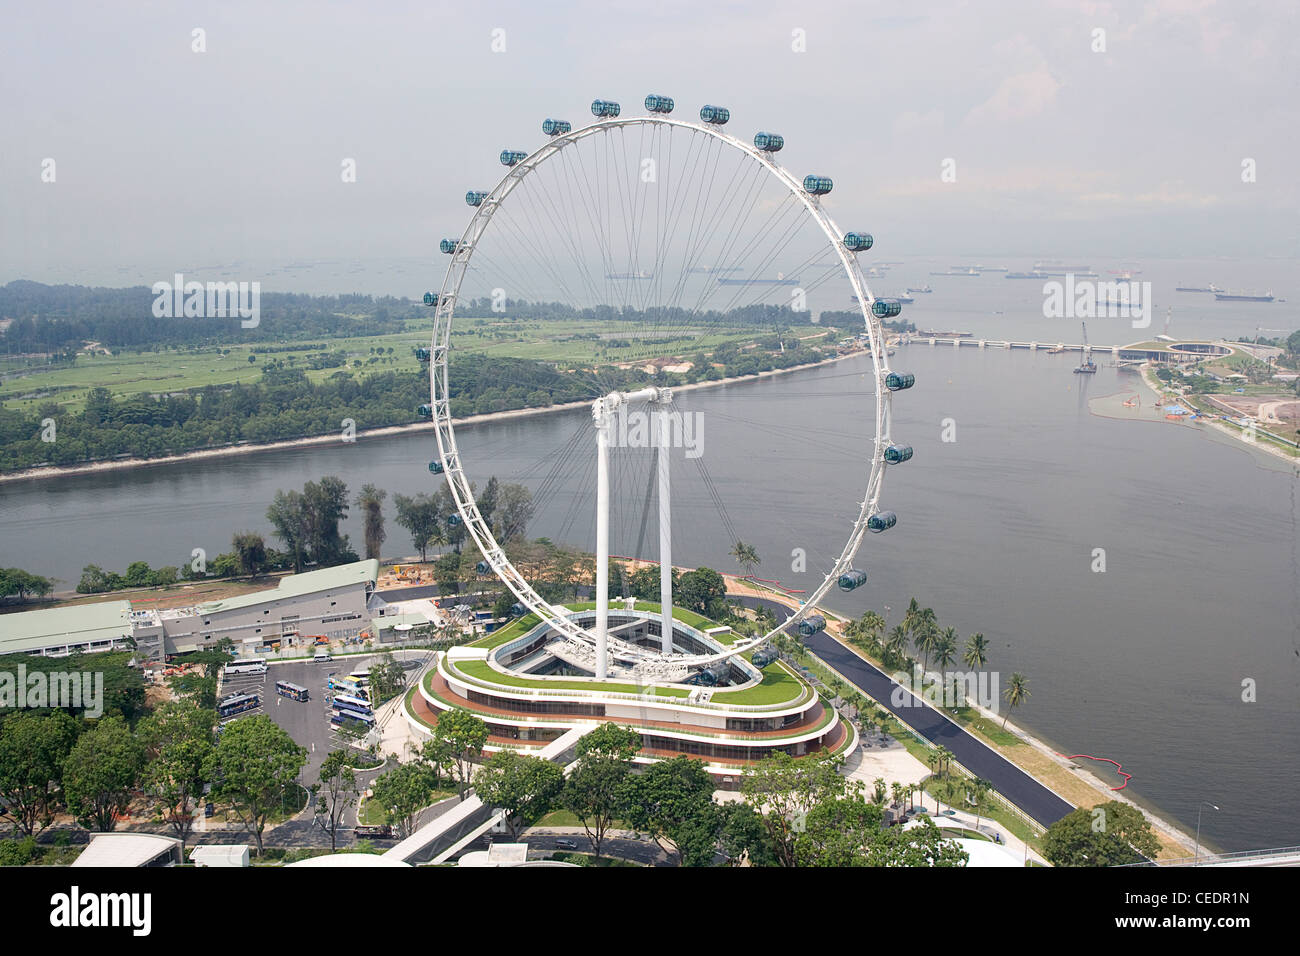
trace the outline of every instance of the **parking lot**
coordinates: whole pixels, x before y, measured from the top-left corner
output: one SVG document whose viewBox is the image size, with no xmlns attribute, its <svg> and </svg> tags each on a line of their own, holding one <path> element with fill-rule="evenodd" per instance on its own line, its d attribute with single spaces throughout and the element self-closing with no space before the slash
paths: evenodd
<svg viewBox="0 0 1300 956">
<path fill-rule="evenodd" d="M 222 681 L 218 695 L 219 700 L 235 693 L 257 693 L 261 699 L 259 708 L 242 715 L 265 713 L 308 751 L 307 761 L 298 779 L 305 788 L 316 782 L 322 762 L 330 751 L 350 746 L 356 741 L 339 735 L 330 723 L 332 691 L 326 686 L 330 676 L 344 677 L 357 670 L 374 666 L 382 660 L 381 654 L 342 657 L 322 663 L 305 660 L 280 663 L 270 662 L 265 674 L 236 674 Z M 407 688 L 432 657 L 428 651 L 394 651 L 393 656 L 407 671 Z M 277 681 L 286 681 L 307 688 L 310 698 L 302 702 L 280 696 L 276 691 Z M 382 768 L 357 772 L 358 786 L 363 791 Z M 348 811 L 345 826 L 355 826 L 355 807 Z M 394 712 L 390 720 L 403 720 L 400 713 Z M 311 813 L 303 815 L 310 821 Z"/>
</svg>

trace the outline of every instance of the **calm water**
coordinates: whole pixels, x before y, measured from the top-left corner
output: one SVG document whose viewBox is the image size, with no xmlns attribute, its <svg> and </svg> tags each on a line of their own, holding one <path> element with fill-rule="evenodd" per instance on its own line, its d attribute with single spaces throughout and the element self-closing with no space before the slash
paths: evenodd
<svg viewBox="0 0 1300 956">
<path fill-rule="evenodd" d="M 895 437 L 914 444 L 917 457 L 888 474 L 884 505 L 901 515 L 896 529 L 868 540 L 859 563 L 871 575 L 869 586 L 829 602 L 843 613 L 889 607 L 892 625 L 913 594 L 964 635 L 979 629 L 991 639 L 990 666 L 1029 674 L 1033 696 L 1016 717 L 1063 752 L 1111 756 L 1135 776 L 1127 791 L 1193 826 L 1198 801 L 1210 800 L 1224 809 L 1204 819 L 1203 834 L 1226 849 L 1300 844 L 1300 799 L 1292 785 L 1300 751 L 1294 731 L 1300 711 L 1300 638 L 1297 626 L 1295 478 L 1286 470 L 1181 426 L 1105 420 L 1087 412 L 1087 398 L 1133 388 L 1132 374 L 1105 367 L 1090 381 L 1069 373 L 1077 357 L 910 346 L 893 363 L 917 372 L 918 386 L 895 401 Z M 180 564 L 194 547 L 227 551 L 232 529 L 269 531 L 264 509 L 275 491 L 326 474 L 340 475 L 353 490 L 371 481 L 393 493 L 429 490 L 432 436 L 421 434 L 0 487 L 0 560 L 75 583 L 85 563 L 121 569 L 131 560 Z M 757 546 L 763 560 L 759 574 L 801 588 L 837 553 L 862 485 L 860 462 L 870 415 L 862 358 L 775 379 L 683 394 L 679 406 L 704 416 L 704 464 L 737 535 Z M 492 474 L 540 487 L 554 473 L 530 532 L 591 548 L 593 464 L 586 411 L 461 430 L 462 451 L 481 480 Z M 677 563 L 731 568 L 730 537 L 697 463 L 676 459 L 674 517 Z M 613 551 L 630 554 L 641 537 L 646 471 L 641 451 L 615 455 Z M 411 551 L 389 508 L 389 554 Z M 790 572 L 793 548 L 807 550 L 811 573 Z M 1241 681 L 1258 680 L 1258 703 L 1241 703 Z M 957 442 L 940 441 L 941 420 L 955 419 Z M 1090 571 L 1094 548 L 1106 549 L 1106 573 Z M 642 552 L 653 557 L 656 538 L 652 511 Z M 572 454 L 557 455 L 576 434 L 581 437 Z M 359 542 L 361 529 L 353 518 L 346 529 Z"/>
</svg>

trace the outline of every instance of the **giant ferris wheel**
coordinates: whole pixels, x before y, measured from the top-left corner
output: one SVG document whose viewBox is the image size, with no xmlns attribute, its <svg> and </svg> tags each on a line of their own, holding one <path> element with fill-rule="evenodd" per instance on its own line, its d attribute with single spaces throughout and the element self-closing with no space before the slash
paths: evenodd
<svg viewBox="0 0 1300 956">
<path fill-rule="evenodd" d="M 450 261 L 439 292 L 424 295 L 435 316 L 431 347 L 420 355 L 430 363 L 430 403 L 420 409 L 435 424 L 438 458 L 429 468 L 445 476 L 462 525 L 490 568 L 523 605 L 564 638 L 590 646 L 597 680 L 609 673 L 608 597 L 610 504 L 609 457 L 617 416 L 644 408 L 652 424 L 654 459 L 651 481 L 657 485 L 662 645 L 656 649 L 618 647 L 653 668 L 656 653 L 679 669 L 706 667 L 755 648 L 795 623 L 807 635 L 825 626 L 814 608 L 833 587 L 851 591 L 866 582 L 867 573 L 854 564 L 868 532 L 885 532 L 897 522 L 894 513 L 880 509 L 885 472 L 913 455 L 891 435 L 892 395 L 913 385 L 914 376 L 890 370 L 881 321 L 900 314 L 899 301 L 872 295 L 857 259 L 874 245 L 868 231 L 842 232 L 824 206 L 834 183 L 824 175 L 795 176 L 776 160 L 785 142 L 780 134 L 759 130 L 750 142 L 729 133 L 730 110 L 709 104 L 700 109 L 698 122 L 673 117 L 673 99 L 652 94 L 645 99 L 645 116 L 624 116 L 618 102 L 598 99 L 591 104 L 592 122 L 576 128 L 566 120 L 548 118 L 541 124 L 545 142 L 534 150 L 505 148 L 499 158 L 506 171 L 494 187 L 465 194 L 473 213 L 461 237 L 440 242 Z M 576 315 L 603 317 L 650 357 L 660 341 L 710 343 L 719 330 L 751 318 L 798 312 L 820 295 L 827 301 L 853 301 L 862 321 L 860 337 L 870 360 L 864 391 L 873 401 L 855 416 L 869 432 L 855 468 L 861 487 L 844 543 L 794 615 L 769 632 L 709 654 L 682 654 L 672 648 L 672 388 L 651 379 L 639 384 L 591 367 L 591 422 L 572 454 L 595 459 L 596 616 L 593 628 L 582 627 L 567 608 L 544 599 L 508 556 L 479 507 L 457 440 L 451 412 L 453 388 L 449 365 L 455 317 L 482 313 L 485 303 L 551 303 Z"/>
</svg>

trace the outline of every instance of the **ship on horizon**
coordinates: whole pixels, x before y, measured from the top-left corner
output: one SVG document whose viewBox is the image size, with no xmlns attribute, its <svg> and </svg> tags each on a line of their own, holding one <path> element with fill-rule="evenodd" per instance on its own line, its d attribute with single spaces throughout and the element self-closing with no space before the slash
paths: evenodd
<svg viewBox="0 0 1300 956">
<path fill-rule="evenodd" d="M 1263 294 L 1256 294 L 1217 292 L 1215 294 L 1215 299 L 1219 301 L 1241 301 L 1270 302 L 1274 301 L 1274 297 L 1271 292 Z"/>
<path fill-rule="evenodd" d="M 932 293 L 933 289 L 927 284 L 924 288 L 918 288 L 908 287 L 906 291 L 910 294 L 925 294 Z"/>
<path fill-rule="evenodd" d="M 1207 287 L 1176 287 L 1174 291 L 1183 292 L 1206 293 L 1218 293 L 1223 291 L 1212 283 Z"/>
</svg>

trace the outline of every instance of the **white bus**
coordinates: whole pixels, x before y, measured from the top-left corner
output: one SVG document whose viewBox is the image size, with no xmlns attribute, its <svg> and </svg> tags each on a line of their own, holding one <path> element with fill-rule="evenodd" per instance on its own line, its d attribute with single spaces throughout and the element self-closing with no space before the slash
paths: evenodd
<svg viewBox="0 0 1300 956">
<path fill-rule="evenodd" d="M 251 673 L 265 674 L 267 670 L 267 665 L 265 661 L 253 659 L 242 659 L 232 661 L 225 666 L 224 671 L 226 676 L 238 674 Z"/>
</svg>

